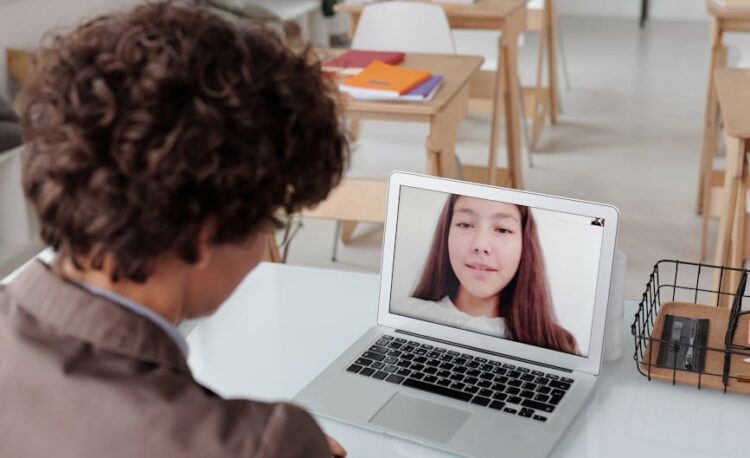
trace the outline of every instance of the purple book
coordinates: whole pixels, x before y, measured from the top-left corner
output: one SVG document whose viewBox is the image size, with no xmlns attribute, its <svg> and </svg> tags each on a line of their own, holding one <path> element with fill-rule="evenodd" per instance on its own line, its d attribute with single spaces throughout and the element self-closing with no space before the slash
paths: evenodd
<svg viewBox="0 0 750 458">
<path fill-rule="evenodd" d="M 433 75 L 424 82 L 414 88 L 405 94 L 403 95 L 418 98 L 424 98 L 428 97 L 431 92 L 443 81 L 443 75 Z"/>
</svg>

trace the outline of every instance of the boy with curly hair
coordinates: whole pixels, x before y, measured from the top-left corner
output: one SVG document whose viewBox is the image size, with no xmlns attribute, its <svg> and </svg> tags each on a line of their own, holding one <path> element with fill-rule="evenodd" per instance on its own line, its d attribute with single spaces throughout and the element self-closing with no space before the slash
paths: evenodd
<svg viewBox="0 0 750 458">
<path fill-rule="evenodd" d="M 173 2 L 144 4 L 128 12 L 100 17 L 48 42 L 40 54 L 36 75 L 21 95 L 20 108 L 26 146 L 24 188 L 38 215 L 43 240 L 56 250 L 51 265 L 36 260 L 0 293 L 0 456 L 112 457 L 177 456 L 214 457 L 279 457 L 344 455 L 340 445 L 324 436 L 308 413 L 288 404 L 223 399 L 195 382 L 186 363 L 186 343 L 174 327 L 179 320 L 213 313 L 261 259 L 270 231 L 279 225 L 279 212 L 294 212 L 322 201 L 339 181 L 350 150 L 337 117 L 336 94 L 309 53 L 294 53 L 263 28 L 240 28 L 202 8 Z"/>
</svg>

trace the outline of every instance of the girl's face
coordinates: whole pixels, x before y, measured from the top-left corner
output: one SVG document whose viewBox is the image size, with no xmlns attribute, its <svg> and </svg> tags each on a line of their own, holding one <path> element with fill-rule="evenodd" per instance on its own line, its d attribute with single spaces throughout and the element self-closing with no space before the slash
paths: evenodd
<svg viewBox="0 0 750 458">
<path fill-rule="evenodd" d="M 448 238 L 448 247 L 450 264 L 460 283 L 460 287 L 478 299 L 483 299 L 498 295 L 509 283 L 517 271 L 522 253 L 522 228 L 521 217 L 518 207 L 514 205 L 470 197 L 459 197 L 455 203 Z"/>
</svg>

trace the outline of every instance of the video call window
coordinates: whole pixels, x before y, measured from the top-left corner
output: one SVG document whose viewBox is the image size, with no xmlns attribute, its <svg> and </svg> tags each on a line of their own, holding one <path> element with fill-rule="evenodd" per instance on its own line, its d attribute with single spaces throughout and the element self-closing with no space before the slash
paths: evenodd
<svg viewBox="0 0 750 458">
<path fill-rule="evenodd" d="M 402 186 L 400 194 L 391 293 L 391 313 L 577 355 L 588 356 L 604 223 L 604 219 Z"/>
</svg>

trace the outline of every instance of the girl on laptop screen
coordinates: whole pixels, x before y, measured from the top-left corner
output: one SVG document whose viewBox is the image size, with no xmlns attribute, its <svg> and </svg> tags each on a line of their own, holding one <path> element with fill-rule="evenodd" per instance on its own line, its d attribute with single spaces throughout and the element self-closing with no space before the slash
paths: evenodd
<svg viewBox="0 0 750 458">
<path fill-rule="evenodd" d="M 411 296 L 400 304 L 399 312 L 412 317 L 569 353 L 579 353 L 575 337 L 557 323 L 552 306 L 543 261 L 542 253 L 533 216 L 528 207 L 476 198 L 450 195 L 440 214 L 423 271 Z"/>
</svg>

